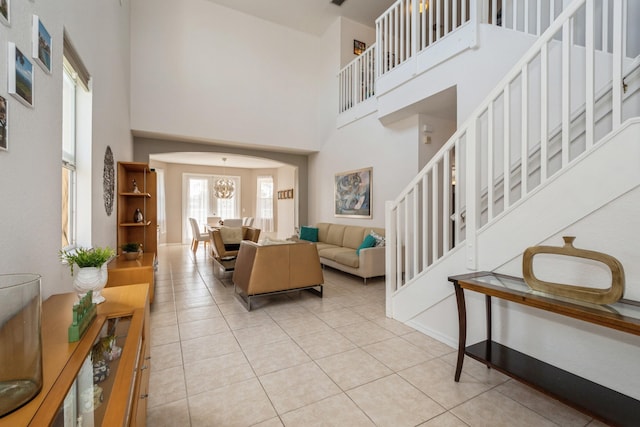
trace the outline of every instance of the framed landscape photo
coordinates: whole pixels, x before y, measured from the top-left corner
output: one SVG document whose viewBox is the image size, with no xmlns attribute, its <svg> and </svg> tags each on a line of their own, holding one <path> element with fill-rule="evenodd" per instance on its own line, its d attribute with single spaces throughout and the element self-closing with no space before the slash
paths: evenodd
<svg viewBox="0 0 640 427">
<path fill-rule="evenodd" d="M 0 96 L 0 150 L 8 151 L 8 103 L 6 98 Z"/>
<path fill-rule="evenodd" d="M 36 14 L 33 17 L 33 38 L 32 36 L 33 44 L 32 55 L 34 59 L 43 69 L 43 70 L 49 74 L 51 73 L 51 63 L 52 41 L 51 35 L 47 30 L 42 22 Z"/>
<path fill-rule="evenodd" d="M 334 216 L 339 217 L 366 218 L 372 218 L 371 207 L 372 167 L 334 174 Z"/>
<path fill-rule="evenodd" d="M 33 65 L 29 59 L 18 49 L 14 43 L 10 42 L 8 44 L 8 91 L 26 106 L 33 107 L 34 84 Z"/>
<path fill-rule="evenodd" d="M 0 20 L 3 24 L 8 25 L 10 24 L 10 0 L 0 0 Z"/>
</svg>

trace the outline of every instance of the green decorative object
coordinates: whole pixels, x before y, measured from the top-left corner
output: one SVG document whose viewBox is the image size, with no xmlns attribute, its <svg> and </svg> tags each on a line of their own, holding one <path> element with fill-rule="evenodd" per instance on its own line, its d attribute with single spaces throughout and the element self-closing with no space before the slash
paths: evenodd
<svg viewBox="0 0 640 427">
<path fill-rule="evenodd" d="M 81 298 L 77 305 L 73 305 L 73 314 L 72 323 L 69 327 L 68 332 L 68 342 L 74 342 L 79 341 L 91 322 L 96 316 L 97 312 L 97 308 L 96 304 L 92 302 L 92 292 L 90 289 L 85 296 Z"/>
</svg>

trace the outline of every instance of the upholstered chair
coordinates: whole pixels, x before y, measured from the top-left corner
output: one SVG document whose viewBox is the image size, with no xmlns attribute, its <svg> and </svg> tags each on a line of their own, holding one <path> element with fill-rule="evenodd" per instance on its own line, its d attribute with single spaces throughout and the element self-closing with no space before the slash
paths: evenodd
<svg viewBox="0 0 640 427">
<path fill-rule="evenodd" d="M 244 226 L 238 227 L 229 227 L 225 224 L 223 227 L 212 229 L 209 234 L 211 245 L 211 254 L 213 258 L 218 260 L 231 258 L 237 256 L 241 241 L 246 240 L 257 242 L 260 235 L 261 230 L 256 228 Z"/>
</svg>

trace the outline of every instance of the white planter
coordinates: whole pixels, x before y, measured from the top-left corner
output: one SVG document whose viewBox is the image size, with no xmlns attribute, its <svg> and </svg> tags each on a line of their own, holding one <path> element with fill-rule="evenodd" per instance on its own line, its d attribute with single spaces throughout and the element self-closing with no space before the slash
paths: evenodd
<svg viewBox="0 0 640 427">
<path fill-rule="evenodd" d="M 105 263 L 100 267 L 89 267 L 77 268 L 77 272 L 74 276 L 73 285 L 81 298 L 90 290 L 93 291 L 92 303 L 93 302 L 97 304 L 104 302 L 105 298 L 100 293 L 106 284 L 108 277 L 107 263 Z"/>
</svg>

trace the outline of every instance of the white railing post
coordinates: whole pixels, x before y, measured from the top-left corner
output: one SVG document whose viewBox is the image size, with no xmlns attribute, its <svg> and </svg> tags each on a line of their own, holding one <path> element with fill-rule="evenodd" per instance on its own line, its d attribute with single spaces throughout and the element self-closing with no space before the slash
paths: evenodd
<svg viewBox="0 0 640 427">
<path fill-rule="evenodd" d="M 586 7 L 585 43 L 585 86 L 585 124 L 586 148 L 588 149 L 592 147 L 594 140 L 594 130 L 595 126 L 594 119 L 594 110 L 595 86 L 594 82 L 595 78 L 595 45 L 594 41 L 595 37 L 594 24 L 594 0 L 586 0 Z"/>
<path fill-rule="evenodd" d="M 571 27 L 570 23 L 571 19 L 568 19 L 562 27 L 562 61 L 561 59 L 562 67 L 561 79 L 562 107 L 561 115 L 562 131 L 562 169 L 568 164 L 569 160 L 570 130 L 570 109 L 571 105 L 570 96 L 571 50 Z"/>
<path fill-rule="evenodd" d="M 411 57 L 415 57 L 419 50 L 418 46 L 418 42 L 420 37 L 419 28 L 420 30 L 420 5 L 422 0 L 412 0 L 411 5 Z"/>
<path fill-rule="evenodd" d="M 386 261 L 385 265 L 386 299 L 385 297 L 386 305 L 385 309 L 387 317 L 393 318 L 392 301 L 392 296 L 398 288 L 398 283 L 396 280 L 397 263 L 396 262 L 396 254 L 398 249 L 396 243 L 396 221 L 397 209 L 394 209 L 394 203 L 390 201 L 386 201 L 385 206 L 385 230 L 386 242 L 385 253 Z"/>
<path fill-rule="evenodd" d="M 421 247 L 422 247 L 422 256 L 423 270 L 429 265 L 428 261 L 429 251 L 430 253 L 429 242 L 430 242 L 427 223 L 428 224 L 429 213 L 428 208 L 429 203 L 428 196 L 428 174 L 424 174 L 422 178 L 422 222 L 423 226 L 422 230 L 423 240 Z"/>
<path fill-rule="evenodd" d="M 623 21 L 623 1 L 613 1 L 613 19 L 612 32 L 613 32 L 612 61 L 612 129 L 616 129 L 621 124 L 622 110 L 622 61 L 624 53 L 623 50 L 623 30 L 624 26 Z"/>
<path fill-rule="evenodd" d="M 475 117 L 470 120 L 466 137 L 466 181 L 465 185 L 466 193 L 466 267 L 471 270 L 477 270 L 477 250 L 478 206 L 478 199 L 479 195 L 478 188 L 478 184 L 480 181 L 478 174 L 479 167 L 478 166 L 479 159 L 478 152 L 478 117 Z"/>
</svg>

